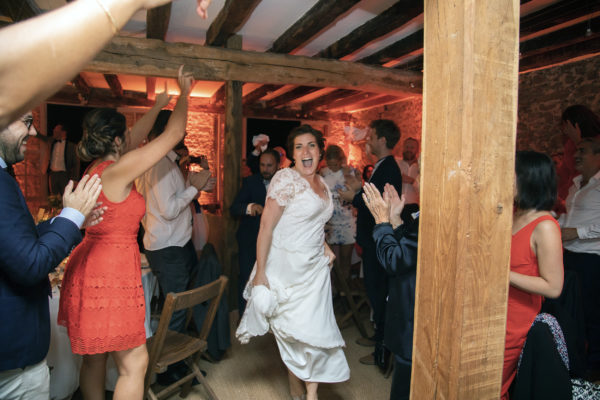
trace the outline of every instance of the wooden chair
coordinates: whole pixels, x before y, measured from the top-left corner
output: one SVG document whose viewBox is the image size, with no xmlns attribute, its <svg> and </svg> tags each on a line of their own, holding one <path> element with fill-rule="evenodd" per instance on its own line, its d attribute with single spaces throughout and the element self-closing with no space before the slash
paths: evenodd
<svg viewBox="0 0 600 400">
<path fill-rule="evenodd" d="M 211 400 L 218 400 L 216 395 L 210 387 L 197 365 L 200 356 L 207 348 L 207 339 L 223 293 L 228 281 L 228 277 L 222 276 L 215 281 L 195 289 L 179 293 L 169 293 L 166 298 L 156 334 L 147 341 L 149 352 L 149 363 L 145 378 L 145 394 L 148 399 L 157 400 L 165 397 L 181 386 L 180 398 L 186 397 L 191 390 L 192 379 L 196 378 L 205 388 Z M 187 308 L 186 330 L 191 318 L 194 306 L 207 301 L 211 301 L 198 337 L 195 337 L 169 330 L 168 328 L 173 312 Z M 157 393 L 150 387 L 154 373 L 161 373 L 166 371 L 167 367 L 184 359 L 190 369 L 190 373 L 180 380 L 170 385 Z"/>
</svg>

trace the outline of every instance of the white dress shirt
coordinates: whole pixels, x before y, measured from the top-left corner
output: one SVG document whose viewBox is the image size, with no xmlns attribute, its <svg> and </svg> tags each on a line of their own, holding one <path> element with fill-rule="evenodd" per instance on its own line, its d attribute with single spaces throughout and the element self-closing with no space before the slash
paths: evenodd
<svg viewBox="0 0 600 400">
<path fill-rule="evenodd" d="M 56 142 L 52 147 L 52 151 L 50 163 L 50 170 L 56 172 L 62 171 L 66 171 L 65 158 L 65 154 L 66 140 L 61 140 Z"/>
<path fill-rule="evenodd" d="M 578 176 L 573 179 L 574 184 L 570 187 L 568 196 L 566 200 L 566 205 L 567 213 L 561 215 L 558 221 L 563 228 L 577 228 L 578 239 L 563 243 L 564 248 L 570 251 L 580 253 L 590 253 L 600 255 L 600 171 L 598 171 L 589 181 L 584 187 L 581 187 L 582 175 Z"/>
<path fill-rule="evenodd" d="M 402 192 L 406 199 L 406 204 L 419 204 L 419 184 L 409 183 L 403 180 L 402 187 Z M 402 174 L 408 176 L 412 178 L 416 181 L 419 176 L 419 163 L 417 162 L 410 164 L 402 159 L 396 159 L 396 161 Z"/>
<path fill-rule="evenodd" d="M 142 221 L 145 231 L 143 242 L 146 249 L 152 251 L 158 250 L 172 246 L 182 247 L 192 238 L 192 217 L 190 203 L 198 194 L 198 190 L 193 186 L 186 186 L 183 176 L 176 163 L 177 154 L 171 151 L 153 167 L 136 180 L 137 189 L 144 197 L 146 201 L 146 213 Z"/>
</svg>

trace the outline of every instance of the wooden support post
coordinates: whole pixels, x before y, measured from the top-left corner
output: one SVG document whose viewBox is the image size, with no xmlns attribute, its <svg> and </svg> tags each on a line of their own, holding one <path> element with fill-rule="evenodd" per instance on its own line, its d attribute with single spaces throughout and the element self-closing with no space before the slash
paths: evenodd
<svg viewBox="0 0 600 400">
<path fill-rule="evenodd" d="M 242 100 L 242 81 L 225 81 L 225 139 L 224 166 L 225 172 L 223 186 L 223 219 L 225 227 L 224 232 L 223 266 L 225 275 L 229 276 L 232 283 L 230 287 L 237 288 L 237 279 L 233 279 L 237 274 L 231 272 L 238 270 L 237 264 L 237 247 L 236 236 L 237 222 L 230 214 L 229 209 L 240 187 L 241 181 L 241 169 L 243 129 Z M 230 37 L 227 41 L 227 47 L 241 49 L 243 39 L 238 35 Z M 236 299 L 237 290 L 230 290 L 229 300 Z M 233 302 L 229 304 L 237 304 L 237 301 Z"/>
<path fill-rule="evenodd" d="M 468 0 L 425 0 L 425 55 L 421 213 L 413 353 L 411 399 L 499 399 L 504 350 L 513 194 L 514 160 L 517 114 L 519 7 L 519 0 L 499 0 L 487 2 Z"/>
</svg>

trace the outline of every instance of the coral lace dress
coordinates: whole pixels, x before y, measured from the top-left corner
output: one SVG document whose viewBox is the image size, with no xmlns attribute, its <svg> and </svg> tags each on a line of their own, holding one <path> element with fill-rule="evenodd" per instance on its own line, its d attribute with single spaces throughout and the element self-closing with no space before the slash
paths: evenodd
<svg viewBox="0 0 600 400">
<path fill-rule="evenodd" d="M 61 289 L 58 323 L 67 327 L 73 353 L 82 354 L 93 354 L 131 349 L 145 343 L 146 339 L 144 326 L 145 312 L 145 304 L 141 276 L 140 254 L 136 240 L 139 224 L 145 212 L 145 201 L 134 185 L 126 199 L 118 203 L 110 202 L 102 192 L 98 198 L 107 208 L 100 223 L 87 229 L 83 240 L 72 253 L 67 264 Z M 106 161 L 97 165 L 90 173 L 101 176 L 104 169 L 113 162 Z"/>
<path fill-rule="evenodd" d="M 530 327 L 541 309 L 544 296 L 526 292 L 509 285 L 509 290 L 507 314 L 507 322 L 501 397 L 503 400 L 508 399 L 508 391 L 515 377 L 516 373 L 518 360 Z M 559 225 L 552 216 L 546 215 L 537 218 L 522 228 L 512 236 L 510 268 L 512 271 L 531 276 L 540 276 L 537 258 L 531 247 L 531 236 L 538 224 L 548 219 Z"/>
</svg>

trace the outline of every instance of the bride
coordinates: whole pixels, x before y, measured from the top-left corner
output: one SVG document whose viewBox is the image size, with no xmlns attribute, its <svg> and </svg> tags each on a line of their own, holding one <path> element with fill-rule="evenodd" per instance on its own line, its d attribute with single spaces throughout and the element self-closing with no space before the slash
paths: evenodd
<svg viewBox="0 0 600 400">
<path fill-rule="evenodd" d="M 330 190 L 316 171 L 323 154 L 324 144 L 322 133 L 308 125 L 303 125 L 294 129 L 288 137 L 288 154 L 293 154 L 293 165 L 277 172 L 270 183 L 257 242 L 257 261 L 244 294 L 249 302 L 236 334 L 242 343 L 247 343 L 251 337 L 264 334 L 269 328 L 273 332 L 283 361 L 287 367 L 292 399 L 303 399 L 306 386 L 306 399 L 311 400 L 317 399 L 317 387 L 320 382 L 334 383 L 349 380 L 349 368 L 342 349 L 344 342 L 336 323 L 332 305 L 330 267 L 335 257 L 325 242 L 324 226 L 332 214 L 333 207 Z"/>
</svg>

